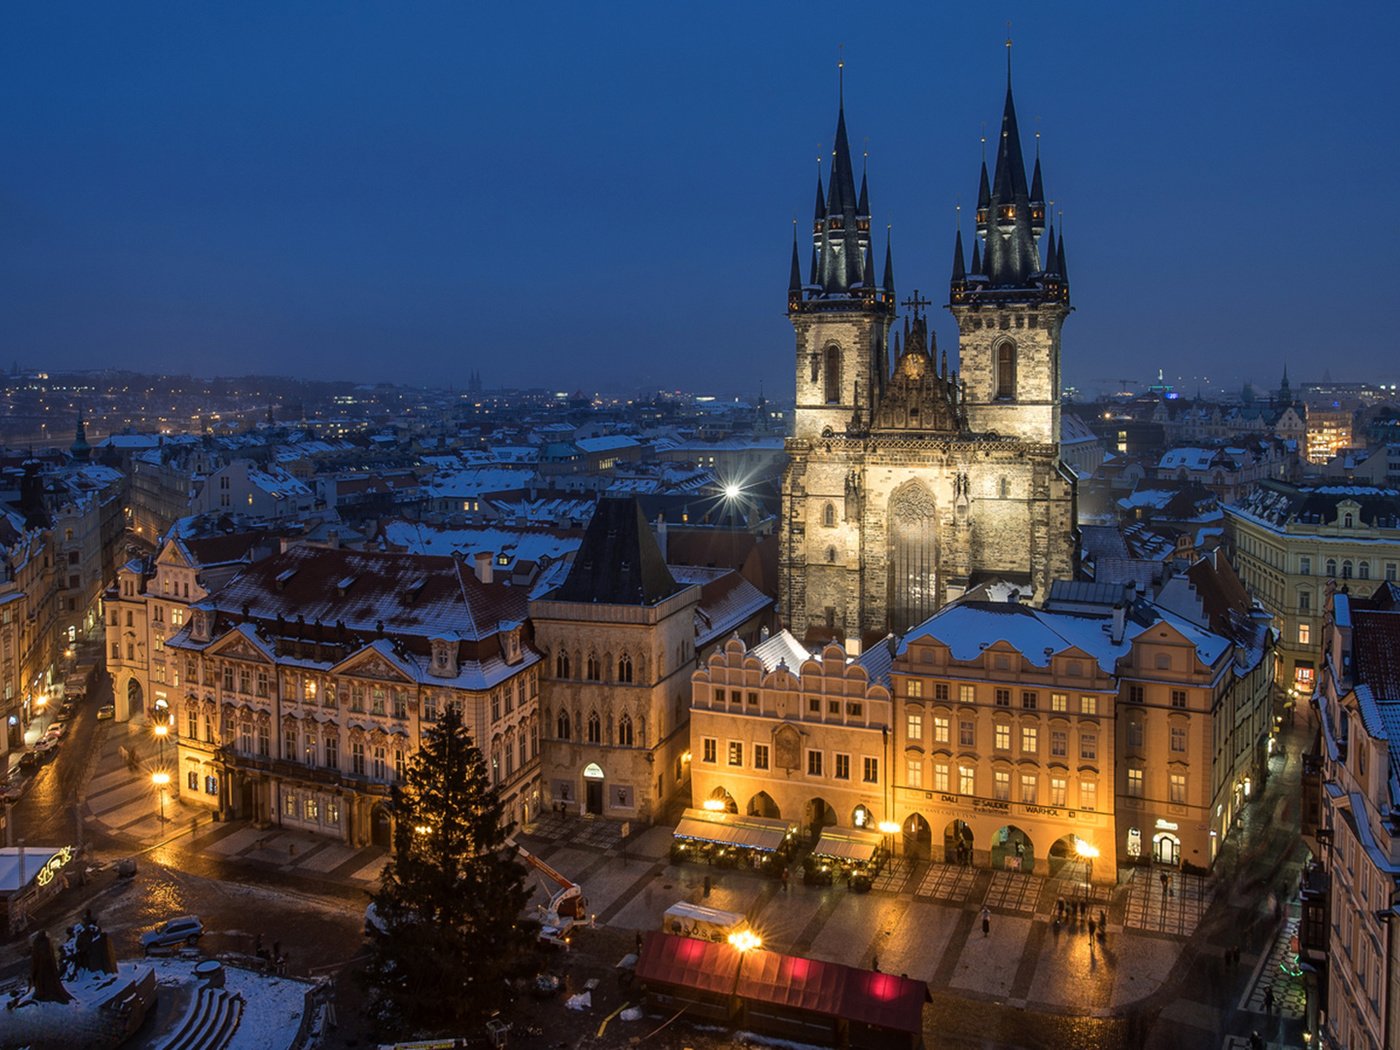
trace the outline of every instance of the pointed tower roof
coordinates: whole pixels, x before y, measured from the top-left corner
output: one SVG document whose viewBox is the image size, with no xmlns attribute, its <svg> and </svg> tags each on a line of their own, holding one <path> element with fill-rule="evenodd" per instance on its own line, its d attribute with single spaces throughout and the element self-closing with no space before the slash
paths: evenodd
<svg viewBox="0 0 1400 1050">
<path fill-rule="evenodd" d="M 870 212 L 869 208 L 868 191 L 868 173 L 863 171 L 857 207 L 857 214 L 863 216 L 869 216 Z"/>
<path fill-rule="evenodd" d="M 974 245 L 971 262 L 971 268 L 970 272 L 975 275 L 982 275 L 983 269 L 980 251 L 980 240 L 974 237 Z"/>
<path fill-rule="evenodd" d="M 681 590 L 666 564 L 641 508 L 635 498 L 604 497 L 599 501 L 565 581 L 552 596 L 553 600 L 624 605 L 653 605 Z"/>
<path fill-rule="evenodd" d="M 826 217 L 826 212 L 820 165 L 820 157 L 818 161 L 814 223 L 820 223 L 824 221 Z"/>
<path fill-rule="evenodd" d="M 964 250 L 960 227 L 956 232 L 952 276 L 953 281 L 959 281 L 965 279 L 966 273 L 964 265 Z"/>
<path fill-rule="evenodd" d="M 887 240 L 883 279 L 883 289 L 893 302 L 895 294 L 895 286 L 892 261 L 892 235 L 887 231 Z"/>
<path fill-rule="evenodd" d="M 989 207 L 991 199 L 990 183 L 986 163 L 984 156 L 981 167 L 977 206 L 979 210 Z"/>
<path fill-rule="evenodd" d="M 801 295 L 802 287 L 801 273 L 798 250 L 796 222 L 794 220 L 790 272 L 789 294 Z"/>
<path fill-rule="evenodd" d="M 1047 243 L 1043 268 L 1043 272 L 1050 273 L 1057 273 L 1058 261 L 1055 233 L 1052 224 L 1047 235 Z"/>
<path fill-rule="evenodd" d="M 1058 274 L 1063 280 L 1068 281 L 1068 273 L 1066 264 L 1065 249 L 1065 239 L 1062 232 L 1058 241 L 1056 258 Z"/>
<path fill-rule="evenodd" d="M 839 107 L 830 185 L 827 200 L 827 213 L 846 212 L 855 213 L 857 201 L 848 137 L 844 115 L 844 104 L 843 99 Z"/>
<path fill-rule="evenodd" d="M 1042 172 L 1037 140 L 1037 153 L 1034 165 L 1034 172 L 1032 177 L 1029 198 L 1032 203 L 1044 203 L 1044 198 Z"/>
</svg>

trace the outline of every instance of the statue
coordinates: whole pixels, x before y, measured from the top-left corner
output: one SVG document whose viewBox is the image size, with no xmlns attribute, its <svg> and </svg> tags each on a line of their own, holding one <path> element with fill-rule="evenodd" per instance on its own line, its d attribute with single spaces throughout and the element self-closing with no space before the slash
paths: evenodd
<svg viewBox="0 0 1400 1050">
<path fill-rule="evenodd" d="M 41 1002 L 69 1003 L 73 998 L 64 987 L 60 978 L 52 945 L 47 933 L 41 930 L 32 937 L 31 947 L 30 985 L 32 990 L 32 999 Z"/>
<path fill-rule="evenodd" d="M 847 473 L 845 483 L 844 516 L 847 521 L 857 521 L 861 517 L 862 505 L 859 476 L 854 469 Z"/>
</svg>

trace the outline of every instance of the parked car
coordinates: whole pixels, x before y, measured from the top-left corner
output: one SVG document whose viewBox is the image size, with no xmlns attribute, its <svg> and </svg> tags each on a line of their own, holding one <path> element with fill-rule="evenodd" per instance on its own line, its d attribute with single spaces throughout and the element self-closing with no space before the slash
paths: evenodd
<svg viewBox="0 0 1400 1050">
<path fill-rule="evenodd" d="M 44 735 L 43 739 L 48 739 L 61 740 L 65 734 L 68 727 L 66 723 L 62 722 L 56 722 L 48 727 Z"/>
<path fill-rule="evenodd" d="M 56 755 L 59 747 L 59 742 L 57 738 L 46 736 L 35 745 L 32 753 L 36 756 L 37 761 L 41 763 L 47 761 Z"/>
<path fill-rule="evenodd" d="M 22 754 L 18 764 L 18 768 L 27 772 L 33 770 L 39 765 L 40 759 L 38 755 L 33 751 L 27 751 Z"/>
<path fill-rule="evenodd" d="M 114 718 L 115 709 L 113 704 L 107 704 L 99 707 L 97 714 L 97 719 L 109 719 Z"/>
<path fill-rule="evenodd" d="M 192 914 L 171 919 L 160 926 L 141 934 L 140 942 L 144 950 L 184 943 L 190 945 L 196 944 L 204 932 L 204 928 L 200 919 Z"/>
<path fill-rule="evenodd" d="M 63 722 L 71 718 L 75 711 L 75 704 L 71 701 L 66 701 L 59 709 L 55 716 L 55 722 Z"/>
</svg>

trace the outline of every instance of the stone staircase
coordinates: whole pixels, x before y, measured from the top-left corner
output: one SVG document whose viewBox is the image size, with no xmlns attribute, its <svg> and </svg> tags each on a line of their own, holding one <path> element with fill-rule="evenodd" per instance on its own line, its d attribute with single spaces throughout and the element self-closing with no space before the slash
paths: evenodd
<svg viewBox="0 0 1400 1050">
<path fill-rule="evenodd" d="M 241 995 L 205 985 L 200 988 L 193 1006 L 174 1035 L 162 1046 L 161 1050 L 222 1050 L 229 1043 L 237 1029 L 242 1017 L 244 1001 Z"/>
</svg>

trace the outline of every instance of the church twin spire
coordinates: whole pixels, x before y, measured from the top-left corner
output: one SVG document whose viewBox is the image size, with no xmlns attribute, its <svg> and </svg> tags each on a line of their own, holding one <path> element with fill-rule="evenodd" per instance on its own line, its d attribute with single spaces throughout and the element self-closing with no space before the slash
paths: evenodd
<svg viewBox="0 0 1400 1050">
<path fill-rule="evenodd" d="M 960 229 L 956 235 L 950 297 L 955 304 L 989 297 L 1001 301 L 1068 301 L 1068 282 L 1064 259 L 1063 227 L 1058 240 L 1048 218 L 1038 145 L 1029 187 L 1013 95 L 1008 51 L 1007 87 L 993 175 L 989 180 L 985 155 L 981 167 L 971 265 L 966 267 Z M 1039 247 L 1048 227 L 1043 262 Z"/>
</svg>

